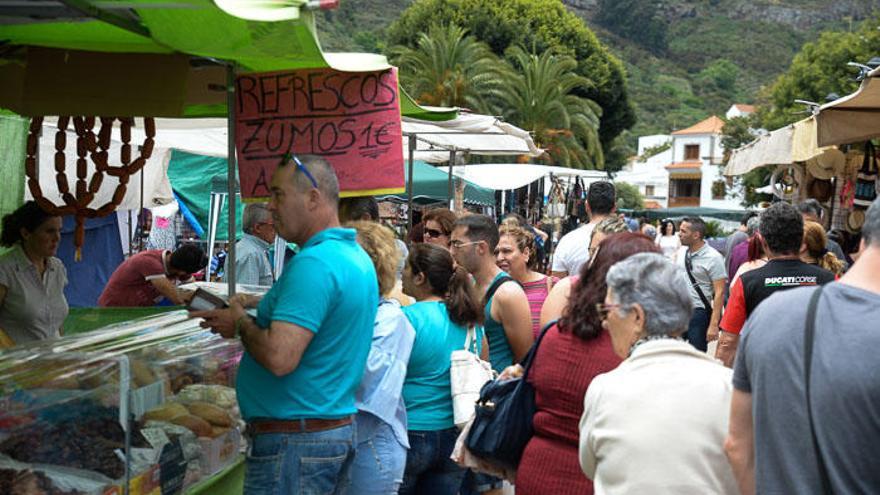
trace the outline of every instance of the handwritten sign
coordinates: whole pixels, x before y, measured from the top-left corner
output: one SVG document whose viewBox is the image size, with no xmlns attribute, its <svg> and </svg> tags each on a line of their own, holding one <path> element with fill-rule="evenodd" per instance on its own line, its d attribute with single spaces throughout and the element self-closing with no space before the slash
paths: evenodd
<svg viewBox="0 0 880 495">
<path fill-rule="evenodd" d="M 246 198 L 267 198 L 270 194 L 269 186 L 272 174 L 286 153 L 320 155 L 335 168 L 342 192 L 372 194 L 403 191 L 405 184 L 403 161 L 400 107 L 396 68 L 381 72 L 347 73 L 329 69 L 319 69 L 245 74 L 238 77 L 236 83 L 236 142 L 242 195 Z"/>
</svg>

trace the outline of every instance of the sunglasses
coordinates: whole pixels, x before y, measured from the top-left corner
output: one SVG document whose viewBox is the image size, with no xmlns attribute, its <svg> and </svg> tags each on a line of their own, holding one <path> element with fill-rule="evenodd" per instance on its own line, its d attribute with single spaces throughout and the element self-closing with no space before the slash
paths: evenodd
<svg viewBox="0 0 880 495">
<path fill-rule="evenodd" d="M 298 170 L 302 172 L 307 177 L 314 188 L 318 190 L 318 185 L 316 180 L 312 174 L 308 170 L 296 156 L 288 153 L 283 156 L 281 165 L 286 165 L 292 159 Z"/>
<path fill-rule="evenodd" d="M 607 319 L 608 315 L 612 310 L 617 309 L 622 307 L 624 305 L 618 304 L 614 304 L 596 303 L 595 307 L 601 321 Z"/>
<path fill-rule="evenodd" d="M 478 244 L 482 241 L 463 242 L 459 240 L 456 240 L 449 243 L 451 248 L 459 249 L 466 246 Z"/>
<path fill-rule="evenodd" d="M 445 235 L 442 231 L 434 229 L 424 229 L 424 233 L 425 237 L 438 238 Z"/>
</svg>

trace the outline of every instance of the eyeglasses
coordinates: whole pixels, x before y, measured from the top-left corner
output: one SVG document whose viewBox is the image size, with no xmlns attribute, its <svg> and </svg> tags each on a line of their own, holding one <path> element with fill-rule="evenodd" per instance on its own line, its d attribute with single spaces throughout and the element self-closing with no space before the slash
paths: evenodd
<svg viewBox="0 0 880 495">
<path fill-rule="evenodd" d="M 442 231 L 434 229 L 424 229 L 424 233 L 425 237 L 438 238 L 445 235 Z"/>
<path fill-rule="evenodd" d="M 464 242 L 457 240 L 455 240 L 449 243 L 451 248 L 459 249 L 463 247 L 480 243 L 481 241 Z"/>
<path fill-rule="evenodd" d="M 624 306 L 620 304 L 614 304 L 596 303 L 595 307 L 601 321 L 607 319 L 608 315 L 612 310 L 620 308 Z"/>
<path fill-rule="evenodd" d="M 312 174 L 308 170 L 296 156 L 291 154 L 285 154 L 282 160 L 282 165 L 286 164 L 291 160 L 293 160 L 298 170 L 300 170 L 307 177 L 314 188 L 318 189 L 318 185 L 316 180 Z"/>
</svg>

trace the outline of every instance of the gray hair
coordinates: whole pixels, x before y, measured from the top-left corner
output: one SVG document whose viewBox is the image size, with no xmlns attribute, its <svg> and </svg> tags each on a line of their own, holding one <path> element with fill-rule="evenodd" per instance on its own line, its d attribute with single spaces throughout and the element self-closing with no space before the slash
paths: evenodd
<svg viewBox="0 0 880 495">
<path fill-rule="evenodd" d="M 873 202 L 865 214 L 865 221 L 862 227 L 862 236 L 865 242 L 866 246 L 876 246 L 879 241 L 880 243 L 880 198 L 876 198 Z"/>
<path fill-rule="evenodd" d="M 760 216 L 754 216 L 749 218 L 746 225 L 747 229 L 747 235 L 750 237 L 759 231 L 760 225 Z"/>
<path fill-rule="evenodd" d="M 693 311 L 693 305 L 688 290 L 688 281 L 683 270 L 659 253 L 639 253 L 615 264 L 609 270 L 606 277 L 607 288 L 612 291 L 617 304 L 622 306 L 621 311 L 626 312 L 628 307 L 639 303 L 645 314 L 645 331 L 650 336 L 678 335 L 686 331 Z"/>
<path fill-rule="evenodd" d="M 338 179 L 334 170 L 330 164 L 323 158 L 317 155 L 297 155 L 300 161 L 312 176 L 317 184 L 317 188 L 327 199 L 332 205 L 334 209 L 338 207 L 339 197 L 339 186 Z M 297 168 L 294 174 L 294 180 L 298 191 L 303 192 L 308 190 L 314 187 L 311 181 L 307 175 Z M 294 161 L 290 160 L 287 166 L 297 167 Z"/>
<path fill-rule="evenodd" d="M 250 203 L 245 206 L 242 217 L 242 231 L 248 234 L 252 234 L 257 224 L 264 222 L 272 215 L 265 203 Z"/>
</svg>

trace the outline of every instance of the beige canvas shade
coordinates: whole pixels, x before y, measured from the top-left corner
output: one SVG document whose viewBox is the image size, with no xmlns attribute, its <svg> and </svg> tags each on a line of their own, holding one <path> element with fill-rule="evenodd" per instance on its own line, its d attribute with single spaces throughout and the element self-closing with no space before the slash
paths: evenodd
<svg viewBox="0 0 880 495">
<path fill-rule="evenodd" d="M 846 144 L 861 142 L 880 136 L 880 69 L 875 69 L 865 78 L 857 91 L 820 107 L 816 116 L 818 146 L 824 146 Z"/>
<path fill-rule="evenodd" d="M 733 150 L 724 171 L 725 176 L 735 176 L 742 175 L 758 168 L 779 165 L 787 165 L 800 162 L 812 162 L 821 156 L 823 164 L 840 153 L 836 148 L 828 146 L 819 146 L 817 135 L 817 125 L 816 118 L 812 116 L 764 135 L 741 147 Z"/>
</svg>

